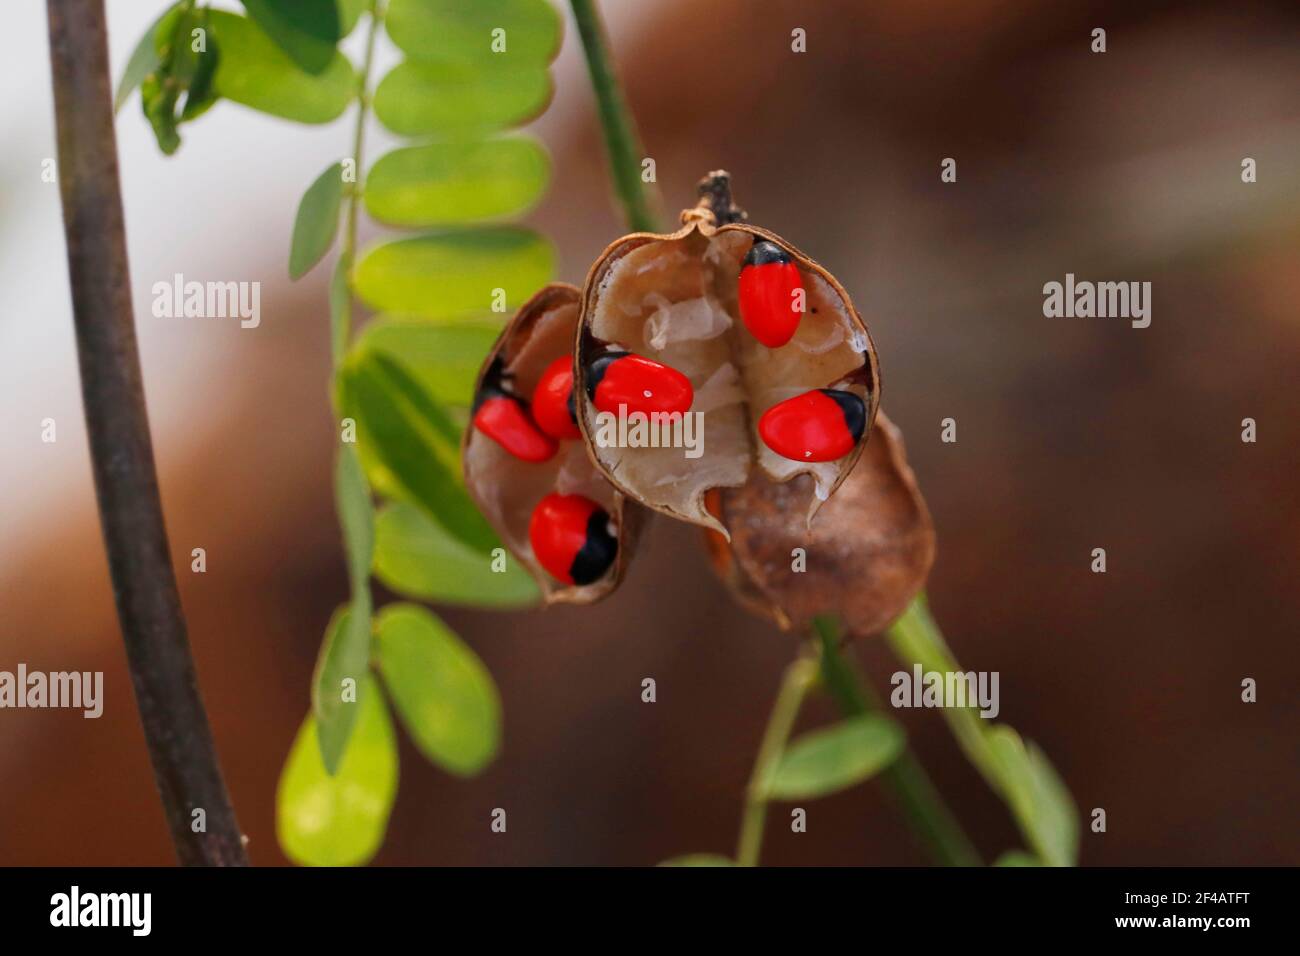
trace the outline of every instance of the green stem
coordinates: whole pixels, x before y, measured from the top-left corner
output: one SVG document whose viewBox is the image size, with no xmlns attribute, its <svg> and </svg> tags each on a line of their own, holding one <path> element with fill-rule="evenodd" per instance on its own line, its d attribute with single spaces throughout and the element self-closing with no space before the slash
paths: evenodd
<svg viewBox="0 0 1300 956">
<path fill-rule="evenodd" d="M 766 782 L 772 769 L 784 750 L 807 692 L 817 677 L 817 663 L 811 656 L 803 655 L 787 667 L 769 719 L 747 788 L 736 857 L 739 866 L 757 866 L 763 834 L 767 807 Z"/>
<path fill-rule="evenodd" d="M 908 820 L 940 863 L 951 866 L 981 866 L 983 861 L 916 757 L 909 748 L 882 772 L 881 776 L 903 808 Z M 813 623 L 822 645 L 822 681 L 827 691 L 847 717 L 871 713 L 883 713 L 885 709 L 876 693 L 839 651 L 840 631 L 835 621 L 828 617 L 819 617 Z"/>
<path fill-rule="evenodd" d="M 597 101 L 604 138 L 611 169 L 611 176 L 628 228 L 634 231 L 656 231 L 657 223 L 641 178 L 641 164 L 644 154 L 619 81 L 614 69 L 607 36 L 594 0 L 571 0 L 571 6 L 577 24 Z"/>
<path fill-rule="evenodd" d="M 339 364 L 350 338 L 352 321 L 351 272 L 355 256 L 358 212 L 362 196 L 364 135 L 371 104 L 369 85 L 376 40 L 384 15 L 384 0 L 372 0 L 369 7 L 370 19 L 363 62 L 358 78 L 358 102 L 353 139 L 352 153 L 354 181 L 349 184 L 344 230 L 335 281 L 344 283 L 347 295 L 340 294 L 335 327 L 333 331 L 333 358 L 335 366 Z"/>
</svg>

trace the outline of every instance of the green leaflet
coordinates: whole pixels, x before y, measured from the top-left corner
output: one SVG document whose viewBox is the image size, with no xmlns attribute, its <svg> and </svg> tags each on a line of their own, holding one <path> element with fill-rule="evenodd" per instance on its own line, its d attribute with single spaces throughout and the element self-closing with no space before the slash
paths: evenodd
<svg viewBox="0 0 1300 956">
<path fill-rule="evenodd" d="M 376 352 L 358 352 L 350 356 L 341 372 L 343 402 L 357 420 L 358 448 L 372 487 L 382 487 L 423 508 L 429 516 L 465 546 L 486 556 L 501 543 L 478 511 L 461 484 L 459 460 L 460 428 L 398 363 Z M 372 462 L 382 467 L 382 472 L 373 477 L 369 472 Z"/>
<path fill-rule="evenodd" d="M 503 609 L 535 605 L 541 596 L 536 582 L 511 554 L 503 552 L 505 572 L 492 571 L 493 559 L 460 543 L 413 505 L 397 502 L 382 509 L 376 519 L 375 575 L 386 587 L 400 594 L 436 603 L 459 604 Z"/>
<path fill-rule="evenodd" d="M 553 89 L 549 72 L 543 67 L 504 68 L 487 65 L 406 61 L 399 64 L 384 77 L 374 94 L 375 115 L 391 131 L 404 136 L 437 135 L 448 138 L 476 138 L 488 133 L 526 123 L 542 113 L 550 101 Z"/>
<path fill-rule="evenodd" d="M 326 774 L 336 773 L 350 741 L 359 709 L 364 703 L 365 685 L 369 664 L 372 608 L 370 595 L 368 589 L 356 593 L 351 603 L 337 608 L 326 628 L 312 680 L 312 709 L 320 757 Z"/>
<path fill-rule="evenodd" d="M 900 724 L 878 715 L 865 715 L 807 733 L 789 744 L 762 784 L 768 799 L 796 799 L 821 797 L 855 785 L 870 778 L 894 760 L 905 747 L 905 736 Z"/>
<path fill-rule="evenodd" d="M 252 21 L 239 15 L 214 10 L 210 12 L 213 32 L 222 46 L 214 82 L 218 95 L 271 115 L 304 123 L 327 123 L 341 115 L 354 97 L 356 78 L 350 62 L 336 50 L 326 68 L 316 76 L 304 71 Z"/>
<path fill-rule="evenodd" d="M 701 853 L 686 855 L 663 861 L 657 866 L 666 867 L 732 867 L 736 866 L 735 862 L 729 858 L 718 855 Z"/>
<path fill-rule="evenodd" d="M 370 248 L 356 266 L 353 288 L 367 304 L 379 311 L 436 319 L 454 319 L 480 314 L 498 305 L 497 311 L 511 312 L 551 278 L 555 268 L 554 250 L 549 241 L 534 231 L 517 227 L 503 226 L 433 233 L 384 243 Z"/>
<path fill-rule="evenodd" d="M 562 33 L 560 17 L 547 0 L 390 0 L 386 18 L 386 27 L 393 42 L 411 58 L 444 62 L 490 63 L 501 66 L 546 66 L 559 52 Z"/>
<path fill-rule="evenodd" d="M 395 734 L 378 682 L 368 675 L 364 680 L 355 730 L 349 747 L 333 777 L 326 772 L 321 760 L 314 718 L 309 715 L 300 728 L 281 774 L 276 795 L 276 829 L 279 843 L 291 860 L 303 865 L 344 866 L 364 864 L 374 855 L 382 841 L 396 792 L 398 780 L 398 758 Z"/>
<path fill-rule="evenodd" d="M 452 773 L 463 776 L 475 774 L 490 761 L 498 749 L 500 737 L 500 702 L 493 680 L 478 656 L 437 617 L 417 605 L 396 604 L 386 607 L 378 616 L 376 627 L 380 670 L 401 721 L 417 746 L 428 759 Z"/>
<path fill-rule="evenodd" d="M 250 17 L 300 69 L 314 75 L 324 72 L 333 60 L 336 45 L 342 34 L 339 6 L 336 0 L 241 0 Z"/>
<path fill-rule="evenodd" d="M 483 362 L 500 334 L 502 326 L 499 321 L 473 321 L 442 323 L 381 317 L 369 322 L 357 340 L 356 350 L 377 352 L 398 361 L 438 404 L 467 408 L 472 403 L 474 387 Z"/>
<path fill-rule="evenodd" d="M 344 191 L 342 176 L 343 167 L 341 162 L 336 162 L 326 169 L 309 187 L 300 201 L 294 224 L 289 261 L 289 275 L 294 281 L 304 275 L 322 259 L 333 245 L 337 232 Z"/>
<path fill-rule="evenodd" d="M 546 189 L 550 172 L 550 160 L 544 148 L 535 140 L 525 137 L 508 137 L 475 142 L 443 142 L 397 149 L 380 158 L 368 172 L 364 193 L 366 208 L 373 218 L 393 225 L 413 227 L 462 224 L 514 215 L 531 207 Z"/>
</svg>

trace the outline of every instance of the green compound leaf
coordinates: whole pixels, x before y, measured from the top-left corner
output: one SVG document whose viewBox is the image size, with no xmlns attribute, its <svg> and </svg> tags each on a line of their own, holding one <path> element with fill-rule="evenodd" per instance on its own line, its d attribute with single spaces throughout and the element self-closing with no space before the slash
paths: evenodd
<svg viewBox="0 0 1300 956">
<path fill-rule="evenodd" d="M 330 122 L 342 114 L 354 97 L 356 83 L 354 71 L 346 57 L 335 51 L 327 67 L 317 76 L 303 70 L 248 18 L 222 11 L 209 11 L 213 30 L 221 45 L 221 54 L 213 85 L 219 95 L 265 113 L 294 121 L 316 124 Z"/>
<path fill-rule="evenodd" d="M 501 332 L 501 322 L 474 322 L 436 323 L 380 317 L 367 324 L 356 345 L 358 351 L 374 351 L 398 361 L 423 388 L 435 402 L 452 407 L 467 408 L 472 404 L 474 387 L 483 362 Z"/>
<path fill-rule="evenodd" d="M 437 617 L 417 605 L 395 604 L 382 609 L 377 621 L 378 654 L 380 670 L 400 719 L 418 748 L 431 761 L 454 774 L 466 776 L 479 772 L 495 755 L 500 741 L 500 704 L 494 681 L 477 655 Z"/>
<path fill-rule="evenodd" d="M 495 608 L 499 609 L 535 605 L 541 598 L 534 579 L 508 551 L 503 553 L 505 572 L 492 571 L 493 558 L 468 548 L 450 535 L 412 504 L 397 502 L 381 510 L 376 519 L 375 576 L 388 588 L 399 594 L 432 602 Z"/>
<path fill-rule="evenodd" d="M 393 42 L 411 58 L 444 62 L 494 63 L 516 65 L 547 65 L 559 53 L 562 30 L 559 16 L 547 0 L 390 0 L 385 25 Z"/>
<path fill-rule="evenodd" d="M 398 65 L 383 78 L 374 94 L 374 107 L 377 118 L 391 131 L 407 137 L 434 135 L 450 138 L 473 138 L 502 129 L 521 125 L 540 115 L 550 102 L 553 90 L 551 78 L 545 67 L 502 68 L 490 65 L 422 63 L 409 60 Z"/>
<path fill-rule="evenodd" d="M 314 75 L 324 72 L 333 60 L 336 45 L 342 34 L 338 0 L 241 0 L 250 17 L 269 38 L 303 70 Z"/>
<path fill-rule="evenodd" d="M 699 853 L 701 854 L 691 854 L 669 859 L 657 864 L 661 867 L 732 867 L 736 866 L 735 862 L 729 858 L 718 855 Z"/>
<path fill-rule="evenodd" d="M 505 292 L 505 312 L 512 311 L 552 277 L 555 267 L 554 249 L 548 240 L 532 230 L 503 226 L 429 234 L 385 243 L 369 249 L 357 266 L 354 278 L 355 291 L 367 304 L 379 311 L 436 319 L 461 318 L 491 309 L 499 288 Z"/>
<path fill-rule="evenodd" d="M 398 492 L 401 497 L 422 507 L 431 518 L 468 548 L 486 556 L 501 543 L 472 502 L 460 481 L 459 448 L 460 429 L 399 364 L 379 353 L 363 352 L 351 355 L 342 371 L 344 400 L 356 419 L 362 463 L 370 467 L 372 462 L 383 469 L 379 475 L 368 474 L 371 486 Z"/>
<path fill-rule="evenodd" d="M 874 715 L 867 715 L 811 732 L 792 741 L 764 781 L 763 789 L 770 799 L 796 799 L 821 797 L 855 785 L 868 779 L 893 761 L 905 747 L 905 736 L 900 725 L 889 719 Z"/>
<path fill-rule="evenodd" d="M 380 158 L 368 172 L 364 194 L 366 208 L 373 218 L 392 225 L 412 227 L 463 224 L 515 215 L 535 204 L 546 188 L 550 172 L 550 160 L 544 148 L 532 138 L 516 137 L 474 142 L 447 142 L 397 149 Z"/>
<path fill-rule="evenodd" d="M 300 728 L 281 774 L 276 794 L 276 826 L 279 843 L 290 860 L 303 865 L 344 866 L 365 864 L 376 853 L 383 839 L 398 784 L 398 755 L 395 735 L 382 692 L 374 678 L 366 676 L 353 739 L 335 775 L 328 775 L 321 761 L 314 718 L 309 715 Z"/>
<path fill-rule="evenodd" d="M 299 204 L 292 236 L 289 263 L 290 278 L 295 280 L 304 275 L 324 257 L 334 243 L 337 232 L 344 191 L 341 162 L 336 162 L 325 170 L 305 192 Z"/>
</svg>

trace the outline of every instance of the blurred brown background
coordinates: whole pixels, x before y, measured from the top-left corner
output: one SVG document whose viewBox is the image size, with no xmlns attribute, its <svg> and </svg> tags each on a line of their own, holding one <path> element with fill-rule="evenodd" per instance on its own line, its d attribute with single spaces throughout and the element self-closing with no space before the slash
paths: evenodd
<svg viewBox="0 0 1300 956">
<path fill-rule="evenodd" d="M 1086 813 L 1105 807 L 1109 832 L 1082 834 L 1083 864 L 1297 864 L 1300 466 L 1296 389 L 1300 339 L 1300 50 L 1296 4 L 765 1 L 606 0 L 612 36 L 670 222 L 706 169 L 728 167 L 751 218 L 817 256 L 855 296 L 881 351 L 885 408 L 902 429 L 940 534 L 930 602 L 964 668 L 1001 671 L 1001 718 L 1044 747 Z M 256 864 L 285 863 L 274 838 L 273 797 L 280 766 L 308 703 L 309 676 L 324 625 L 346 586 L 331 501 L 324 269 L 293 288 L 282 278 L 295 196 L 339 148 L 295 127 L 300 164 L 195 131 L 174 160 L 152 154 L 134 102 L 119 122 L 145 366 L 164 496 L 199 673 L 232 794 Z M 691 528 L 655 523 L 622 591 L 595 609 L 519 614 L 443 612 L 492 669 L 505 701 L 505 749 L 481 778 L 454 781 L 402 744 L 401 789 L 380 864 L 646 864 L 689 851 L 733 851 L 743 789 L 777 683 L 796 641 L 742 614 L 713 584 Z M 32 390 L 6 390 L 6 416 L 24 424 L 5 445 L 15 477 L 6 489 L 0 668 L 105 670 L 108 707 L 100 721 L 61 711 L 0 711 L 0 864 L 170 864 L 171 856 L 125 671 L 76 411 L 70 337 L 8 355 L 10 364 L 62 370 Z M 557 241 L 570 282 L 619 232 L 574 29 L 556 68 L 557 101 L 538 131 L 555 155 L 555 183 L 531 221 Z M 809 805 L 808 833 L 791 835 L 781 809 L 771 815 L 763 861 L 775 864 L 920 864 L 927 860 L 884 791 L 869 785 Z M 174 271 L 202 272 L 206 248 L 237 278 L 263 280 L 263 328 L 157 327 L 143 289 Z M 961 756 L 937 712 L 900 712 L 923 761 L 988 859 L 1021 843 L 1004 809 Z M 1119 319 L 1044 319 L 1041 287 L 1069 272 L 1082 279 L 1153 282 L 1153 324 L 1142 331 Z M 192 176 L 203 162 L 238 169 L 243 188 L 221 189 L 225 228 L 205 220 Z M 151 15 L 110 4 L 117 64 Z M 882 690 L 896 664 L 879 642 L 854 648 Z M 145 247 L 149 206 L 193 211 Z M 58 447 L 38 445 L 36 424 L 53 402 L 65 411 Z M 59 215 L 47 197 L 31 220 L 14 214 L 12 191 L 0 213 L 6 232 Z M 68 325 L 66 310 L 12 314 L 3 322 Z M 50 139 L 21 142 L 23 162 L 54 154 Z M 189 550 L 207 548 L 208 574 L 189 574 Z M 491 808 L 508 809 L 509 834 L 489 833 Z M 1089 573 L 1092 548 L 1107 548 L 1108 574 Z M 1259 703 L 1240 702 L 1242 678 L 1259 681 Z M 957 419 L 958 443 L 938 441 L 943 417 Z M 1106 28 L 1108 53 L 1088 51 L 1093 27 Z M 1244 416 L 1258 420 L 1258 443 L 1239 441 Z M 958 182 L 939 182 L 942 158 L 957 159 Z M 642 678 L 657 679 L 659 702 L 640 702 Z M 792 28 L 807 30 L 808 53 L 790 52 Z M 1258 161 L 1258 183 L 1241 183 L 1242 158 Z M 816 701 L 800 726 L 834 716 Z M 31 17 L 22 46 L 45 44 Z M 226 103 L 232 129 L 249 114 Z"/>
</svg>

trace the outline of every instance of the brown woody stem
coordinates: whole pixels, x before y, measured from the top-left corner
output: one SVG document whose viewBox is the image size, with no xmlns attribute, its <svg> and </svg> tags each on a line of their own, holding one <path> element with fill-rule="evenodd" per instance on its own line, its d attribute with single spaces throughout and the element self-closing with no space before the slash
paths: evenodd
<svg viewBox="0 0 1300 956">
<path fill-rule="evenodd" d="M 730 174 L 724 170 L 716 170 L 709 173 L 697 183 L 697 193 L 700 198 L 696 206 L 708 209 L 713 215 L 718 226 L 747 220 L 747 213 L 734 202 L 731 191 Z"/>
<path fill-rule="evenodd" d="M 179 861 L 185 865 L 248 865 L 241 835 L 221 774 L 207 717 L 199 694 L 161 508 L 134 327 L 114 128 L 103 0 L 47 0 L 57 136 L 58 167 L 83 400 L 103 536 L 135 695 L 164 810 Z M 204 832 L 195 832 L 198 810 L 203 810 Z"/>
</svg>

